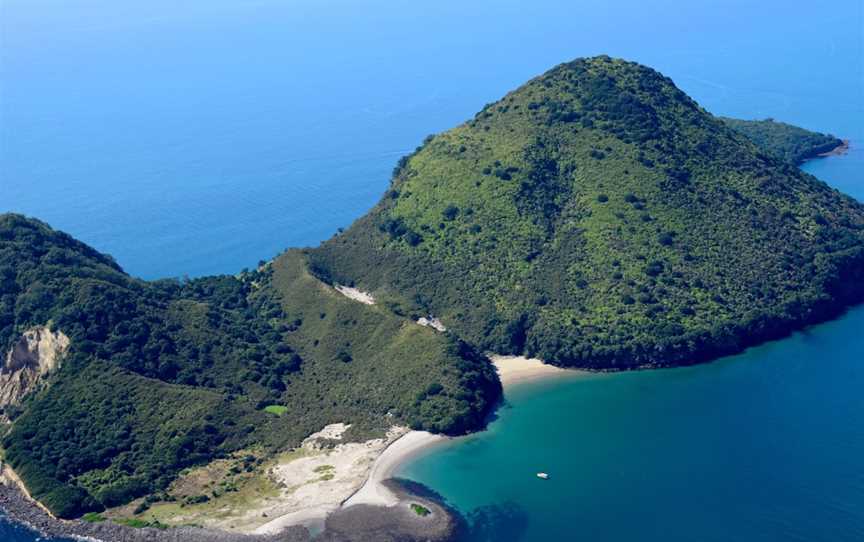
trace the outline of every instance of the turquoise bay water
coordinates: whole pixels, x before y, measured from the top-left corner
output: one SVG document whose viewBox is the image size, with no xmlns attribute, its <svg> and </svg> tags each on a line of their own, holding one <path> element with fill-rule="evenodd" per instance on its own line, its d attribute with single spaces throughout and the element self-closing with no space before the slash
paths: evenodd
<svg viewBox="0 0 864 542">
<path fill-rule="evenodd" d="M 864 70 L 862 1 L 840 0 L 824 11 L 800 0 L 686 2 L 675 0 L 578 3 L 564 0 L 397 3 L 390 0 L 202 1 L 0 0 L 0 210 L 34 215 L 115 256 L 127 271 L 144 278 L 234 272 L 291 246 L 316 244 L 364 213 L 386 188 L 393 164 L 427 135 L 453 126 L 528 78 L 573 57 L 604 53 L 633 59 L 658 68 L 713 113 L 748 118 L 772 117 L 853 140 L 850 155 L 810 162 L 805 169 L 847 193 L 864 200 Z M 864 539 L 864 308 L 836 321 L 717 363 L 687 369 L 571 378 L 523 385 L 513 390 L 491 429 L 404 465 L 403 474 L 430 486 L 476 521 L 475 540 L 708 541 L 847 541 Z M 0 540 L 33 541 L 34 534 L 8 525 L 0 515 Z M 547 483 L 534 478 L 541 468 L 553 474 Z"/>
<path fill-rule="evenodd" d="M 596 541 L 803 541 L 848 542 L 864 540 L 864 355 L 864 307 L 837 321 L 713 364 L 683 369 L 569 377 L 561 380 L 522 384 L 507 393 L 507 404 L 487 432 L 467 437 L 405 465 L 398 475 L 429 485 L 470 518 L 481 517 L 490 524 L 470 541 L 514 541 L 583 540 Z M 550 481 L 534 477 L 538 470 L 551 473 Z"/>
</svg>

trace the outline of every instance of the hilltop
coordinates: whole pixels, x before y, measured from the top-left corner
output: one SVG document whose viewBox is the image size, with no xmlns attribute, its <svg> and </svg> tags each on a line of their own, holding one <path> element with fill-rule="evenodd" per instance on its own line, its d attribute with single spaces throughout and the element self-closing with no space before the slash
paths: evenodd
<svg viewBox="0 0 864 542">
<path fill-rule="evenodd" d="M 621 369 L 694 363 L 726 354 L 830 316 L 862 297 L 864 265 L 864 206 L 758 146 L 711 115 L 657 71 L 631 62 L 596 56 L 560 65 L 485 107 L 466 123 L 430 138 L 396 167 L 390 188 L 371 212 L 311 253 L 314 272 L 323 280 L 354 284 L 383 300 L 397 313 L 414 317 L 434 315 L 449 329 L 489 352 L 533 355 L 553 364 L 600 369 Z"/>
</svg>

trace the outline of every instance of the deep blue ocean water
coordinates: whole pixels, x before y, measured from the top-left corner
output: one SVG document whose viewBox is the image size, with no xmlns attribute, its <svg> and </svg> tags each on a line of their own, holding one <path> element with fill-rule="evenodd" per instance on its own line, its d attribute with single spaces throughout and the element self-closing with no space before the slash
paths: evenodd
<svg viewBox="0 0 864 542">
<path fill-rule="evenodd" d="M 838 0 L 823 8 L 811 2 L 770 0 L 573 2 L 563 0 L 409 3 L 389 1 L 293 0 L 125 1 L 0 0 L 0 209 L 35 216 L 113 255 L 129 273 L 146 278 L 236 272 L 291 246 L 314 245 L 366 212 L 386 188 L 394 163 L 430 133 L 448 129 L 534 75 L 574 57 L 604 53 L 640 61 L 662 71 L 711 112 L 745 118 L 772 117 L 853 140 L 853 153 L 807 164 L 807 171 L 864 200 L 864 154 L 855 146 L 864 140 L 864 6 L 860 0 Z M 484 458 L 466 471 L 463 461 L 475 453 L 455 446 L 407 466 L 406 474 L 428 484 L 468 513 L 483 505 L 487 516 L 510 520 L 494 536 L 516 533 L 525 541 L 560 537 L 566 519 L 574 520 L 567 539 L 606 540 L 863 540 L 864 466 L 861 359 L 864 315 L 860 309 L 839 321 L 719 363 L 695 368 L 524 386 L 512 394 L 499 422 L 476 440 Z M 542 467 L 553 471 L 554 479 L 538 490 L 532 473 Z M 531 457 L 525 472 L 495 457 Z M 33 540 L 14 534 L 0 519 L 0 540 Z M 531 424 L 522 419 L 536 419 L 544 440 L 537 446 Z M 493 472 L 501 485 L 483 486 Z M 550 507 L 544 496 L 557 496 L 559 505 Z"/>
</svg>

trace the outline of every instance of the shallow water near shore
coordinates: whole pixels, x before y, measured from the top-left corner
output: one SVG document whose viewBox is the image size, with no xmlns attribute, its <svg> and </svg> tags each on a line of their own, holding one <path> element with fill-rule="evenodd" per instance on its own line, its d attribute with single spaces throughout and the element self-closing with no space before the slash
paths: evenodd
<svg viewBox="0 0 864 542">
<path fill-rule="evenodd" d="M 562 0 L 542 0 L 527 7 L 511 0 L 408 5 L 385 0 L 364 3 L 296 1 L 128 2 L 38 0 L 4 4 L 0 21 L 0 210 L 34 215 L 114 256 L 128 272 L 145 278 L 235 272 L 290 246 L 315 244 L 366 212 L 386 189 L 393 164 L 427 135 L 462 122 L 490 101 L 555 64 L 579 56 L 605 53 L 641 61 L 663 72 L 712 113 L 747 118 L 772 117 L 853 140 L 849 155 L 810 161 L 804 169 L 847 193 L 864 200 L 864 129 L 860 1 L 840 0 L 821 12 L 810 1 L 700 3 L 677 1 L 582 5 Z M 470 517 L 475 527 L 471 540 L 712 541 L 850 541 L 864 537 L 864 311 L 860 307 L 838 320 L 716 363 L 692 368 L 530 382 L 514 388 L 491 430 L 416 459 L 398 472 L 436 490 Z M 0 541 L 33 542 L 37 535 L 0 517 Z M 547 482 L 534 477 L 540 469 L 552 474 Z"/>
<path fill-rule="evenodd" d="M 470 519 L 484 521 L 484 528 L 469 541 L 601 540 L 606 541 L 760 541 L 797 540 L 836 542 L 864 540 L 864 339 L 864 308 L 859 307 L 839 320 L 711 364 L 688 368 L 599 375 L 518 385 L 506 394 L 508 402 L 488 431 L 442 447 L 403 466 L 396 474 L 417 481 L 437 490 Z M 550 473 L 549 481 L 535 477 L 538 470 Z"/>
</svg>

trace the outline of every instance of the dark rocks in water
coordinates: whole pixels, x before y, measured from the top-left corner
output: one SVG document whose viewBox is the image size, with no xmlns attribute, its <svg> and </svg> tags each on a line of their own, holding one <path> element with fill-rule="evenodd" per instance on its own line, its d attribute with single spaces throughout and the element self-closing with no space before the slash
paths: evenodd
<svg viewBox="0 0 864 542">
<path fill-rule="evenodd" d="M 418 483 L 404 480 L 391 479 L 384 482 L 400 499 L 400 503 L 392 507 L 382 507 L 367 505 L 355 505 L 336 512 L 327 518 L 324 531 L 314 540 L 324 542 L 414 542 L 427 541 L 434 542 L 454 540 L 464 527 L 464 521 L 454 510 L 448 507 L 441 496 Z M 430 514 L 422 516 L 411 508 L 411 504 L 417 504 L 429 510 Z"/>
</svg>

